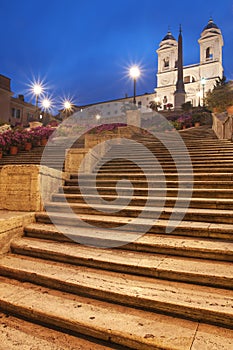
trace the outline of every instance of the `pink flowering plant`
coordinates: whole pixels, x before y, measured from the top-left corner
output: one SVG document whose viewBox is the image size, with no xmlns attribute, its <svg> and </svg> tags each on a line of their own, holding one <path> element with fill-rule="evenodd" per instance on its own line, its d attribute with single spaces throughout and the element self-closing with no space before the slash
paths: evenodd
<svg viewBox="0 0 233 350">
<path fill-rule="evenodd" d="M 6 146 L 6 141 L 4 137 L 4 136 L 3 132 L 2 135 L 0 132 L 0 151 L 4 151 Z"/>
<path fill-rule="evenodd" d="M 44 138 L 48 139 L 52 134 L 54 131 L 54 129 L 50 127 L 46 126 L 48 127 L 42 126 L 38 126 L 40 127 L 37 127 L 33 129 L 32 128 L 33 137 L 34 139 L 39 140 L 43 139 Z"/>
</svg>

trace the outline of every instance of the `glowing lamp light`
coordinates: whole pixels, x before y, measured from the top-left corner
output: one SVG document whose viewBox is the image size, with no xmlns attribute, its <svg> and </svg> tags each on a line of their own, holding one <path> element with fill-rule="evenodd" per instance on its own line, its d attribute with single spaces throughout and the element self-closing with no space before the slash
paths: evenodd
<svg viewBox="0 0 233 350">
<path fill-rule="evenodd" d="M 99 120 L 101 117 L 98 113 L 96 116 L 96 120 Z"/>
<path fill-rule="evenodd" d="M 206 79 L 204 78 L 201 79 L 201 84 L 204 85 L 206 84 Z"/>
<path fill-rule="evenodd" d="M 131 67 L 129 72 L 131 77 L 134 79 L 138 78 L 140 75 L 140 70 L 138 66 L 134 66 L 132 67 Z"/>
<path fill-rule="evenodd" d="M 46 100 L 45 98 L 42 102 L 42 106 L 45 108 L 43 109 L 49 109 L 51 105 L 51 101 L 50 100 L 46 98 Z"/>
<path fill-rule="evenodd" d="M 69 110 L 72 108 L 72 105 L 70 101 L 66 100 L 66 102 L 65 100 L 63 104 L 64 108 L 64 109 Z"/>
<path fill-rule="evenodd" d="M 39 84 L 35 84 L 33 87 L 33 91 L 35 95 L 40 95 L 41 94 L 43 89 L 41 85 Z"/>
</svg>

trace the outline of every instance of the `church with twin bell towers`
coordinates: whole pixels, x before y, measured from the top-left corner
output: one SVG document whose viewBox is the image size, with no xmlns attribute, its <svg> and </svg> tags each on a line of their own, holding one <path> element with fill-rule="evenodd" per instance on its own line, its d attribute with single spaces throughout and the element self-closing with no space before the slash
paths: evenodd
<svg viewBox="0 0 233 350">
<path fill-rule="evenodd" d="M 223 41 L 223 37 L 221 31 L 211 18 L 202 31 L 198 42 L 200 46 L 200 63 L 183 66 L 183 55 L 182 32 L 180 27 L 178 42 L 169 30 L 167 34 L 161 41 L 157 50 L 158 57 L 157 88 L 155 89 L 157 102 L 161 104 L 161 109 L 166 109 L 168 104 L 170 104 L 177 109 L 181 108 L 182 103 L 190 101 L 194 107 L 203 105 L 203 98 L 208 90 L 212 90 L 217 79 L 223 77 L 222 53 Z"/>
</svg>

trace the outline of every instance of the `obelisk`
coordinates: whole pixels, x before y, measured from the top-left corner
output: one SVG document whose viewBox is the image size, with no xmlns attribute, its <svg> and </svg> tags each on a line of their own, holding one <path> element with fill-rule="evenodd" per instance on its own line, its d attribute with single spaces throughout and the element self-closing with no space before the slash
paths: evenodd
<svg viewBox="0 0 233 350">
<path fill-rule="evenodd" d="M 183 51 L 182 32 L 181 27 L 180 25 L 180 29 L 178 41 L 178 60 L 177 64 L 178 72 L 176 87 L 176 90 L 174 94 L 175 109 L 179 109 L 178 110 L 182 108 L 182 104 L 185 103 L 185 94 L 186 96 L 183 78 Z"/>
</svg>

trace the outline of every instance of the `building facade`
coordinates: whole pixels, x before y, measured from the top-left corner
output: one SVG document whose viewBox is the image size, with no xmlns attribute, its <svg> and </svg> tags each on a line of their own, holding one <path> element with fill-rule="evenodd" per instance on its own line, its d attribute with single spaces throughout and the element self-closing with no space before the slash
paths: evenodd
<svg viewBox="0 0 233 350">
<path fill-rule="evenodd" d="M 3 75 L 0 75 L 0 123 L 5 123 L 9 124 L 13 126 L 19 125 L 23 126 L 27 126 L 29 122 L 35 114 L 36 110 L 36 106 L 33 105 L 25 101 L 23 95 L 18 95 L 18 97 L 13 97 L 13 93 L 11 90 L 11 79 Z"/>
<path fill-rule="evenodd" d="M 196 64 L 185 66 L 184 65 L 183 70 L 186 98 L 186 102 L 190 101 L 193 106 L 203 105 L 203 97 L 207 91 L 212 90 L 217 79 L 223 77 L 222 55 L 223 39 L 221 31 L 211 18 L 208 23 L 204 28 L 198 41 L 200 48 L 200 62 Z M 158 55 L 158 64 L 157 79 L 156 98 L 164 110 L 168 103 L 174 105 L 174 93 L 176 88 L 177 76 L 178 43 L 170 31 L 169 31 L 160 43 L 159 47 L 156 51 Z"/>
</svg>

